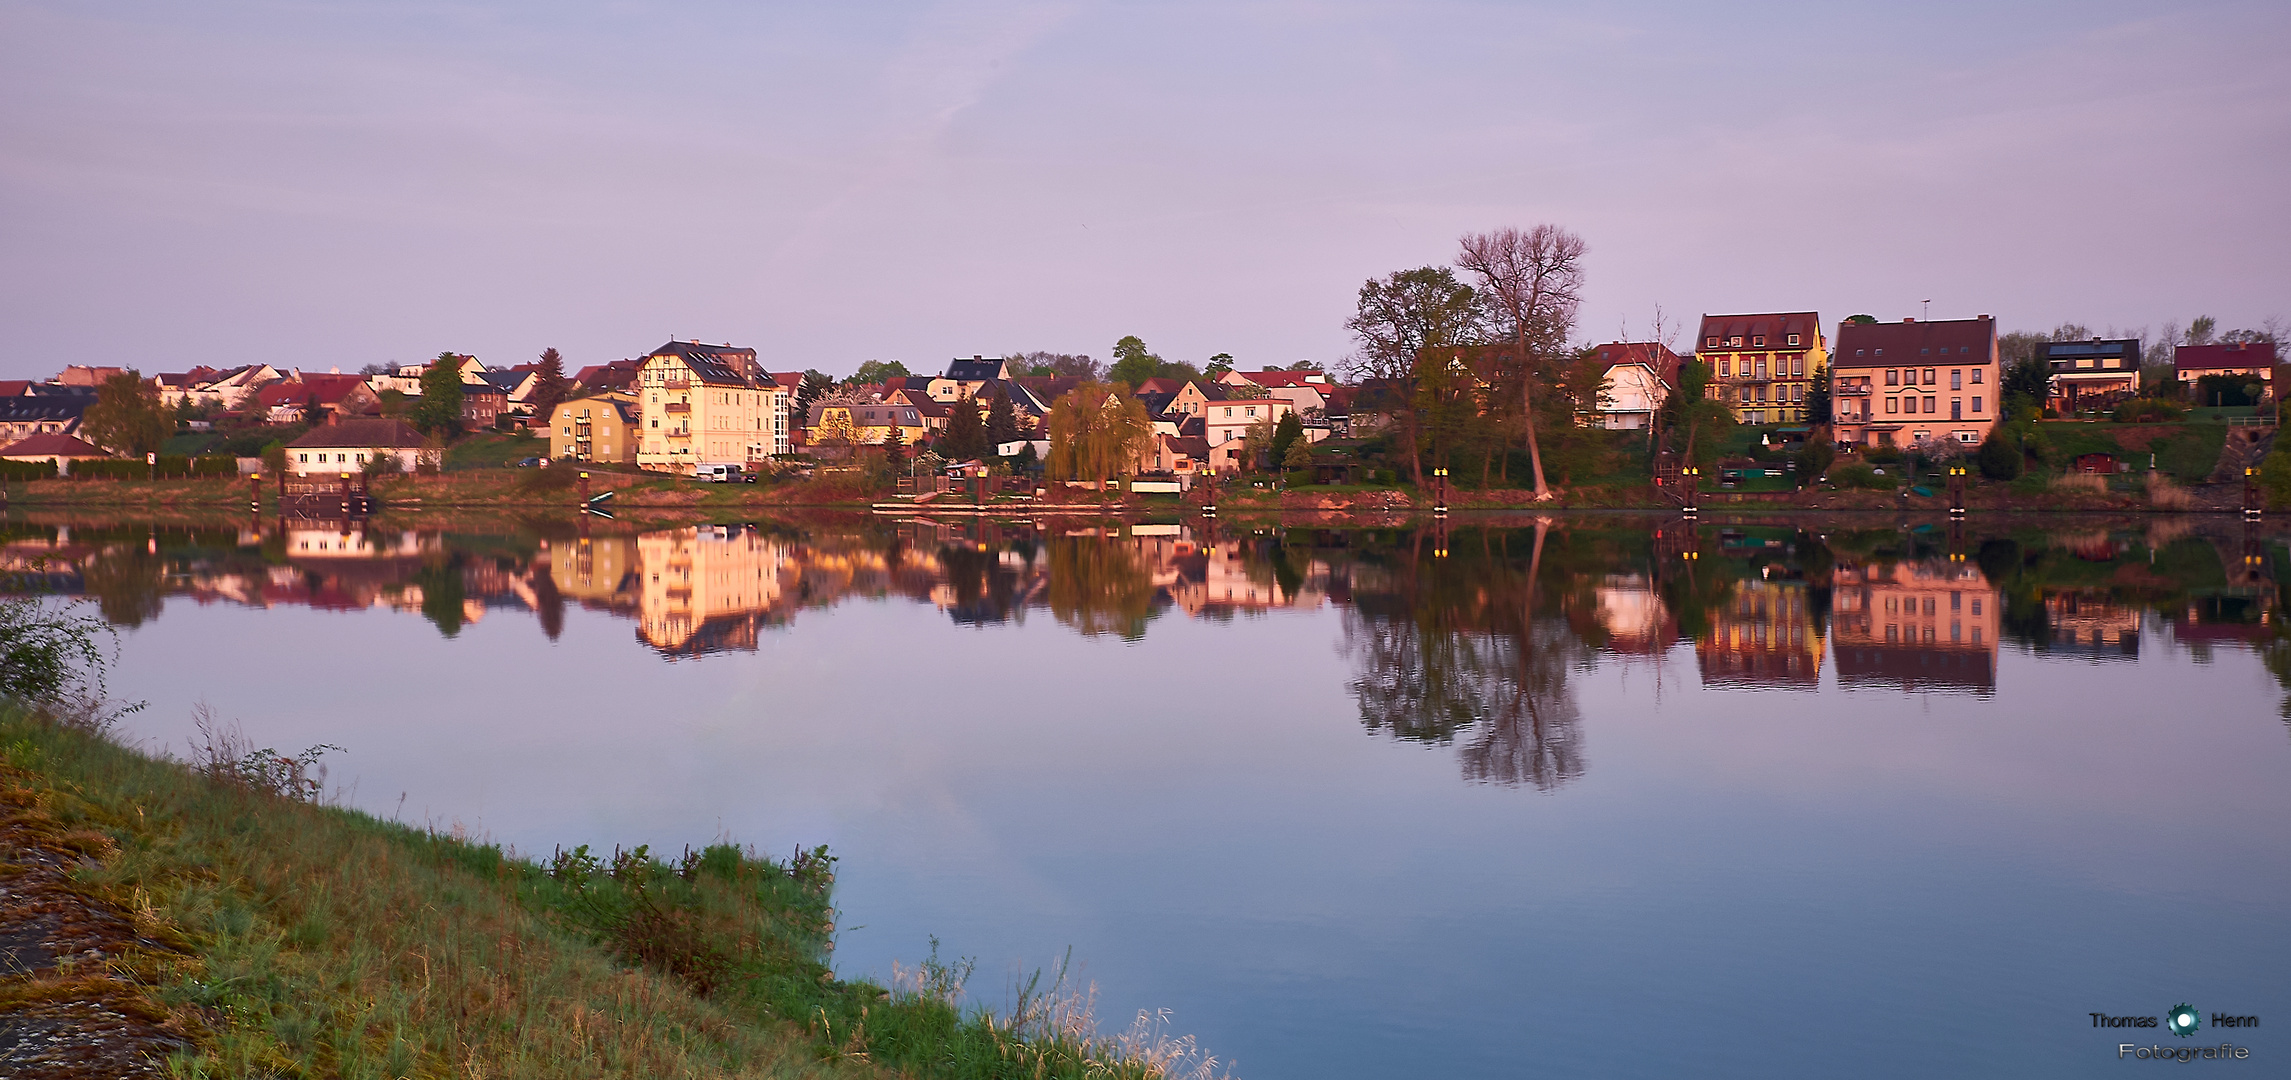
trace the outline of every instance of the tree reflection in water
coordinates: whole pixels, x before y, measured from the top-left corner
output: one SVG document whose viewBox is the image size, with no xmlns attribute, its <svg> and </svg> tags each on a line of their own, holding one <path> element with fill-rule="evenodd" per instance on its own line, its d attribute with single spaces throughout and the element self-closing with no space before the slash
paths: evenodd
<svg viewBox="0 0 2291 1080">
<path fill-rule="evenodd" d="M 1457 743 L 1461 773 L 1470 781 L 1552 790 L 1584 773 L 1579 707 L 1569 678 L 1574 668 L 1589 662 L 1589 649 L 1558 612 L 1538 613 L 1538 589 L 1548 525 L 1536 526 L 1533 552 L 1526 568 L 1483 545 L 1475 553 L 1460 545 L 1453 559 L 1417 548 L 1392 573 L 1384 597 L 1357 596 L 1358 604 L 1344 611 L 1345 648 L 1357 671 L 1350 684 L 1365 727 L 1403 739 L 1439 745 Z"/>
<path fill-rule="evenodd" d="M 1048 603 L 1056 620 L 1087 636 L 1115 634 L 1132 641 L 1142 639 L 1148 622 L 1157 612 L 1157 592 L 1149 569 L 1134 547 L 1096 535 L 1078 534 L 1049 537 L 1044 543 L 1049 565 Z"/>
</svg>

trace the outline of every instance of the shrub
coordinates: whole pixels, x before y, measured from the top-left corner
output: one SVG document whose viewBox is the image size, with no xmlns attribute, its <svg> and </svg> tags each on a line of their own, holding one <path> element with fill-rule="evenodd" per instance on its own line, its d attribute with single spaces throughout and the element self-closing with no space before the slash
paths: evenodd
<svg viewBox="0 0 2291 1080">
<path fill-rule="evenodd" d="M 2003 427 L 1993 428 L 1987 439 L 1983 442 L 1977 455 L 1978 468 L 1984 477 L 1991 480 L 2006 481 L 2018 478 L 2022 473 L 2023 452 L 2016 439 Z"/>
<path fill-rule="evenodd" d="M 57 475 L 56 464 L 52 461 L 0 461 L 0 481 L 12 481 L 54 479 Z"/>
<path fill-rule="evenodd" d="M 1890 464 L 1900 461 L 1902 456 L 1900 449 L 1892 446 L 1879 446 L 1866 449 L 1863 456 L 1866 461 L 1876 464 Z"/>
<path fill-rule="evenodd" d="M 2146 493 L 2151 506 L 2158 509 L 2175 510 L 2187 510 L 2193 506 L 2193 495 L 2172 481 L 2169 477 L 2159 472 L 2151 472 L 2146 475 Z"/>
<path fill-rule="evenodd" d="M 2068 473 L 2052 479 L 2048 485 L 2052 490 L 2067 492 L 2088 492 L 2098 494 L 2108 491 L 2106 480 L 2097 474 L 2081 473 Z"/>
<path fill-rule="evenodd" d="M 2112 418 L 2118 423 L 2140 423 L 2177 421 L 2186 415 L 2187 406 L 2181 403 L 2157 398 L 2142 397 L 2128 400 L 2117 407 Z"/>
<path fill-rule="evenodd" d="M 1830 480 L 1839 487 L 1850 489 L 1883 489 L 1895 487 L 1892 477 L 1880 475 L 1871 465 L 1858 463 L 1836 468 L 1830 472 Z"/>
<path fill-rule="evenodd" d="M 2291 455 L 2280 455 L 2270 452 L 2262 460 L 2260 466 L 2260 481 L 2269 509 L 2291 508 Z"/>
<path fill-rule="evenodd" d="M 1793 456 L 1796 463 L 1798 474 L 1802 482 L 1810 483 L 1822 477 L 1834 463 L 1836 456 L 1835 449 L 1826 441 L 1818 439 L 1810 442 Z"/>
</svg>

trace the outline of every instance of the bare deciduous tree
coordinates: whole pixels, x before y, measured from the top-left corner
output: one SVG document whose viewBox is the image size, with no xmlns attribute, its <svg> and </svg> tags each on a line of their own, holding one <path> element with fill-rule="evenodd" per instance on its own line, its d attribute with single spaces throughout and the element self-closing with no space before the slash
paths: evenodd
<svg viewBox="0 0 2291 1080">
<path fill-rule="evenodd" d="M 1491 312 L 1511 347 L 1508 376 L 1515 381 L 1538 501 L 1550 498 L 1540 455 L 1534 416 L 1534 389 L 1550 362 L 1562 352 L 1573 329 L 1583 281 L 1583 258 L 1588 247 L 1581 238 L 1559 226 L 1544 224 L 1525 230 L 1507 228 L 1461 237 L 1457 266 L 1477 277 Z"/>
</svg>

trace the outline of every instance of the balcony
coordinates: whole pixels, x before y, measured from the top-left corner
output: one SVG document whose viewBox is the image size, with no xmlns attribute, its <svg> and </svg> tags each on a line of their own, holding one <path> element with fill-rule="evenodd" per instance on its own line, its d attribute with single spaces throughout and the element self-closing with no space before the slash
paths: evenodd
<svg viewBox="0 0 2291 1080">
<path fill-rule="evenodd" d="M 672 402 L 662 406 L 665 412 L 671 414 L 687 414 L 691 412 L 691 407 L 689 403 L 677 402 Z"/>
<path fill-rule="evenodd" d="M 664 432 L 667 437 L 673 439 L 689 439 L 693 436 L 689 429 L 671 429 Z"/>
<path fill-rule="evenodd" d="M 1865 386 L 1839 386 L 1833 388 L 1833 395 L 1840 397 L 1864 397 L 1872 394 L 1872 389 Z"/>
<path fill-rule="evenodd" d="M 669 390 L 689 390 L 693 385 L 693 381 L 688 377 L 671 377 L 661 382 L 661 388 Z"/>
</svg>

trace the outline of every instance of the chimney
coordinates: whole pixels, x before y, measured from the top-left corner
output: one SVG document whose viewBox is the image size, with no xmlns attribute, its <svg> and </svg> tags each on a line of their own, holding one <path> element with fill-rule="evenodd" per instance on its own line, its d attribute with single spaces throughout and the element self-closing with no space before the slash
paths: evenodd
<svg viewBox="0 0 2291 1080">
<path fill-rule="evenodd" d="M 1978 316 L 1979 321 L 1992 321 L 1992 315 L 1984 313 Z"/>
<path fill-rule="evenodd" d="M 1906 317 L 1902 320 L 1904 324 L 1912 324 L 1916 322 L 1915 318 L 1910 317 Z"/>
</svg>

